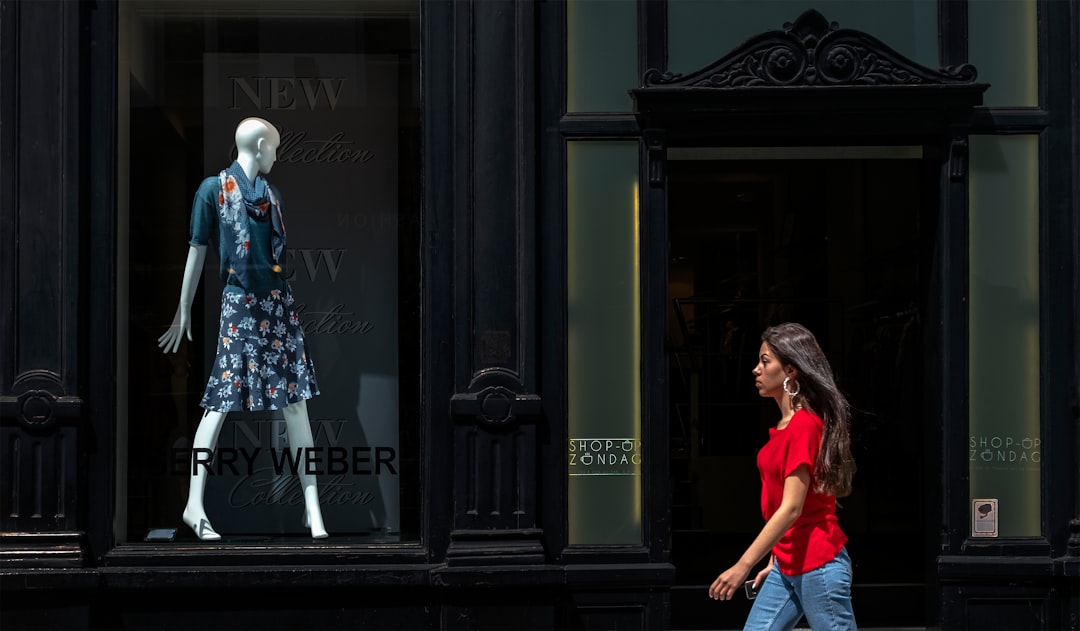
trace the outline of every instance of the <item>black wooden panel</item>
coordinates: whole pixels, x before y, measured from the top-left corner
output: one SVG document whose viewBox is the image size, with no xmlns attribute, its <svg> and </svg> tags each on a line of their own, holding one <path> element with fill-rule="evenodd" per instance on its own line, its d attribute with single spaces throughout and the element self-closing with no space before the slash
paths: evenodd
<svg viewBox="0 0 1080 631">
<path fill-rule="evenodd" d="M 78 113 L 78 5 L 65 2 L 32 2 L 19 4 L 17 22 L 20 29 L 15 56 L 14 76 L 3 82 L 14 89 L 14 171 L 11 182 L 17 218 L 18 244 L 12 255 L 16 271 L 15 336 L 15 379 L 29 371 L 47 369 L 59 375 L 66 391 L 72 391 L 76 376 L 69 366 L 74 354 L 78 288 L 69 270 L 78 268 L 79 185 L 77 129 Z"/>
<path fill-rule="evenodd" d="M 519 360 L 516 345 L 520 335 L 517 319 L 517 294 L 516 269 L 518 265 L 516 227 L 521 196 L 526 192 L 519 189 L 517 176 L 525 165 L 519 161 L 520 150 L 518 80 L 515 27 L 519 11 L 527 10 L 530 3 L 476 2 L 473 6 L 473 36 L 471 50 L 473 69 L 472 188 L 473 240 L 471 268 L 473 279 L 473 328 L 477 336 L 472 343 L 474 369 L 495 366 L 517 369 Z"/>
<path fill-rule="evenodd" d="M 64 216 L 64 187 L 63 150 L 66 143 L 62 103 L 65 92 L 64 49 L 72 44 L 61 39 L 37 36 L 39 25 L 47 23 L 63 24 L 63 6 L 57 2 L 20 3 L 18 18 L 21 28 L 16 54 L 15 76 L 12 84 L 17 96 L 16 153 L 17 168 L 14 177 L 18 240 L 15 258 L 17 300 L 15 304 L 15 375 L 35 369 L 54 368 L 61 355 L 62 308 L 66 301 L 60 300 L 63 258 L 59 240 Z"/>
<path fill-rule="evenodd" d="M 6 395 L 9 391 L 14 378 L 14 351 L 16 344 L 14 314 L 16 295 L 16 256 L 18 240 L 17 224 L 15 175 L 18 167 L 15 157 L 17 142 L 16 125 L 17 99 L 13 87 L 16 76 L 17 26 L 18 4 L 11 2 L 0 2 L 0 396 Z M 6 417 L 8 413 L 6 408 L 2 412 Z"/>
<path fill-rule="evenodd" d="M 469 475 L 458 478 L 455 495 L 456 507 L 456 527 L 468 529 L 493 528 L 511 529 L 532 528 L 536 526 L 535 496 L 532 492 L 536 467 L 535 446 L 535 425 L 520 425 L 505 431 L 485 431 L 475 426 L 465 425 L 456 432 L 458 458 L 464 460 L 462 468 Z"/>
<path fill-rule="evenodd" d="M 646 618 L 645 605 L 628 605 L 626 606 L 589 606 L 579 607 L 576 612 L 576 625 L 572 628 L 589 629 L 617 629 L 622 630 L 647 629 L 645 622 Z"/>
<path fill-rule="evenodd" d="M 481 589 L 452 594 L 442 606 L 439 629 L 450 630 L 537 630 L 558 628 L 555 623 L 554 597 L 545 590 L 510 591 Z"/>
<path fill-rule="evenodd" d="M 957 66 L 968 62 L 968 0 L 944 0 L 938 3 L 939 57 L 939 64 L 944 67 Z"/>
<path fill-rule="evenodd" d="M 96 610 L 92 628 L 127 629 L 177 629 L 263 630 L 278 629 L 437 629 L 433 609 L 420 605 L 427 592 L 420 590 L 394 590 L 353 587 L 334 589 L 311 589 L 299 583 L 291 588 L 261 589 L 239 586 L 211 591 L 199 590 L 166 591 L 146 590 L 112 590 L 105 593 L 105 602 Z"/>
<path fill-rule="evenodd" d="M 565 317 L 567 293 L 566 256 L 566 208 L 565 141 L 557 129 L 565 104 L 566 77 L 565 3 L 541 3 L 540 26 L 541 52 L 539 85 L 545 86 L 538 94 L 538 127 L 544 131 L 540 139 L 537 165 L 541 173 L 538 223 L 539 237 L 537 283 L 539 290 L 537 338 L 544 341 L 538 348 L 539 383 L 544 395 L 544 423 L 539 446 L 539 459 L 544 465 L 540 473 L 541 518 L 552 559 L 559 560 L 566 541 L 567 481 L 567 405 L 566 366 L 567 342 Z"/>
<path fill-rule="evenodd" d="M 635 577 L 626 582 L 648 581 L 647 576 L 660 566 L 641 565 L 636 567 L 643 572 L 634 571 L 633 566 L 616 566 L 606 572 L 615 580 L 602 587 L 604 581 L 586 580 L 592 584 L 587 587 L 582 585 L 573 591 L 562 614 L 565 618 L 559 628 L 576 629 L 648 630 L 673 628 L 672 621 L 668 615 L 672 593 L 665 589 L 638 589 L 622 591 L 614 588 L 620 581 L 622 570 L 626 570 Z M 693 628 L 719 628 L 698 626 Z M 662 570 L 656 577 L 666 573 Z"/>
<path fill-rule="evenodd" d="M 5 531 L 40 532 L 71 529 L 76 508 L 74 491 L 76 480 L 76 432 L 74 428 L 62 427 L 53 432 L 38 435 L 20 428 L 6 427 L 0 429 L 0 443 L 2 447 L 3 476 L 7 482 L 0 500 L 0 512 L 5 518 Z"/>
<path fill-rule="evenodd" d="M 89 246 L 85 256 L 95 261 L 87 272 L 85 328 L 95 333 L 88 336 L 84 353 L 93 359 L 94 370 L 88 371 L 84 388 L 93 404 L 88 405 L 87 426 L 83 433 L 82 488 L 86 497 L 96 499 L 86 504 L 84 525 L 90 556 L 100 558 L 111 548 L 116 486 L 114 464 L 116 403 L 115 381 L 117 348 L 116 253 L 117 169 L 117 90 L 118 0 L 100 0 L 89 10 L 91 46 L 87 61 L 90 68 L 87 113 L 93 124 L 89 125 L 88 175 L 89 185 Z"/>
<path fill-rule="evenodd" d="M 1019 598 L 1002 594 L 991 597 L 973 598 L 966 600 L 964 629 L 975 631 L 1019 631 L 1048 629 L 1047 621 L 1048 617 L 1047 600 L 1042 598 Z"/>
<path fill-rule="evenodd" d="M 1070 522 L 1080 523 L 1080 426 L 1076 421 L 1080 416 L 1080 237 L 1080 106 L 1080 7 L 1077 3 L 1045 2 L 1040 7 L 1040 104 L 1051 115 L 1051 127 L 1042 134 L 1040 149 L 1040 290 L 1041 372 L 1042 431 L 1044 450 L 1044 510 L 1047 536 L 1055 556 L 1070 555 L 1074 564 L 1079 561 L 1075 527 L 1070 534 Z M 1076 614 L 1071 624 L 1080 629 L 1080 579 L 1074 574 L 1067 595 L 1072 599 Z"/>
<path fill-rule="evenodd" d="M 456 262 L 453 244 L 457 229 L 454 218 L 459 173 L 454 164 L 457 115 L 454 97 L 460 87 L 452 52 L 455 39 L 461 31 L 455 12 L 457 2 L 421 2 L 421 24 L 444 24 L 443 28 L 422 28 L 422 78 L 423 82 L 424 238 L 423 354 L 424 370 L 423 389 L 424 439 L 422 456 L 424 465 L 422 478 L 424 538 L 433 559 L 444 559 L 452 520 L 454 485 L 450 473 L 454 466 L 453 431 L 448 401 L 454 394 L 459 352 L 454 343 L 462 331 L 462 321 L 451 316 L 454 304 L 458 300 Z"/>
<path fill-rule="evenodd" d="M 533 268 L 536 248 L 535 213 L 535 146 L 533 85 L 535 2 L 455 2 L 458 23 L 467 25 L 457 30 L 468 39 L 458 43 L 457 85 L 463 88 L 456 93 L 456 172 L 460 174 L 455 197 L 457 221 L 456 252 L 461 271 L 467 274 L 457 291 L 464 299 L 458 306 L 469 311 L 456 314 L 471 325 L 459 330 L 459 343 L 468 348 L 468 364 L 459 363 L 459 384 L 472 380 L 479 369 L 503 367 L 532 382 L 531 353 L 521 356 L 532 342 L 534 293 Z"/>
<path fill-rule="evenodd" d="M 534 81 L 536 2 L 513 2 L 453 2 L 455 32 L 454 151 L 455 193 L 454 254 L 457 270 L 455 281 L 455 382 L 459 391 L 449 402 L 454 421 L 454 517 L 448 561 L 453 564 L 541 563 L 544 559 L 537 522 L 537 422 L 541 401 L 535 393 L 535 261 L 538 240 L 535 228 L 535 114 Z"/>
<path fill-rule="evenodd" d="M 90 603 L 92 599 L 88 591 L 78 590 L 43 590 L 21 593 L 17 598 L 5 597 L 4 616 L 4 627 L 12 629 L 86 629 L 93 628 L 90 623 L 91 613 Z"/>
<path fill-rule="evenodd" d="M 80 61 L 83 44 L 80 4 L 56 0 L 0 4 L 4 58 L 0 63 L 1 129 L 0 197 L 3 216 L 3 247 L 0 258 L 4 273 L 0 299 L 3 316 L 0 368 L 0 414 L 2 418 L 5 471 L 0 487 L 3 502 L 0 529 L 7 532 L 76 531 L 78 434 L 74 424 L 83 412 L 79 386 L 80 309 L 82 262 L 81 208 L 83 187 L 79 136 L 83 114 L 80 110 Z"/>
</svg>

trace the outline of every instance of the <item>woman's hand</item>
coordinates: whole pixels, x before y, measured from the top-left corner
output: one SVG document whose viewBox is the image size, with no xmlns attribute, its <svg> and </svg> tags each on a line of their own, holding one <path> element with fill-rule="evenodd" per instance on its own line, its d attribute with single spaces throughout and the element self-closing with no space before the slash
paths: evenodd
<svg viewBox="0 0 1080 631">
<path fill-rule="evenodd" d="M 715 600 L 730 600 L 737 590 L 741 589 L 749 574 L 749 569 L 737 564 L 724 572 L 711 584 L 709 591 L 709 597 Z"/>
</svg>

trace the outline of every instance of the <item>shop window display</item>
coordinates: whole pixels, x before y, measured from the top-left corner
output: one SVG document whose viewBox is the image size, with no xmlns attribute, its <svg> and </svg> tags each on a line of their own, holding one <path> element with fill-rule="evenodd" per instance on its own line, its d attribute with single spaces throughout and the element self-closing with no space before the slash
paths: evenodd
<svg viewBox="0 0 1080 631">
<path fill-rule="evenodd" d="M 121 4 L 119 183 L 120 192 L 118 310 L 119 319 L 117 540 L 135 543 L 147 538 L 288 544 L 329 534 L 329 541 L 354 544 L 415 541 L 419 522 L 420 316 L 419 2 L 295 3 L 244 1 L 207 4 L 135 2 Z M 271 127 L 265 136 L 276 140 L 273 175 L 246 180 L 258 197 L 263 177 L 274 184 L 263 196 L 280 198 L 283 239 L 267 241 L 275 272 L 295 300 L 281 325 L 294 326 L 318 376 L 307 385 L 285 378 L 285 399 L 245 405 L 243 397 L 224 415 L 223 370 L 237 375 L 232 366 L 221 367 L 219 327 L 240 323 L 224 321 L 222 297 L 232 285 L 224 245 L 211 239 L 194 280 L 187 329 L 170 329 L 199 227 L 193 217 L 199 187 L 244 156 L 237 125 L 255 117 Z M 198 432 L 208 408 L 213 421 L 206 431 L 218 437 L 208 442 Z M 307 416 L 310 438 L 297 431 L 296 411 Z M 269 209 L 268 237 L 278 234 L 272 200 Z M 316 398 L 288 394 L 293 383 Z"/>
</svg>

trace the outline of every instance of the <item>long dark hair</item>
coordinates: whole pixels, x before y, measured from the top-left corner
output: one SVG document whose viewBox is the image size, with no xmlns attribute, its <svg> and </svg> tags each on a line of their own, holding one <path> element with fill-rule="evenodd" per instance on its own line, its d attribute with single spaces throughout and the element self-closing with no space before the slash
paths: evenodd
<svg viewBox="0 0 1080 631">
<path fill-rule="evenodd" d="M 805 327 L 796 323 L 784 323 L 765 329 L 762 338 L 783 366 L 792 366 L 798 370 L 797 385 L 793 384 L 790 389 L 797 392 L 793 402 L 802 405 L 821 417 L 824 423 L 824 431 L 814 473 L 816 491 L 838 497 L 845 497 L 851 493 L 852 479 L 856 469 L 850 446 L 850 408 L 846 399 L 836 386 L 831 367 L 813 334 Z"/>
</svg>

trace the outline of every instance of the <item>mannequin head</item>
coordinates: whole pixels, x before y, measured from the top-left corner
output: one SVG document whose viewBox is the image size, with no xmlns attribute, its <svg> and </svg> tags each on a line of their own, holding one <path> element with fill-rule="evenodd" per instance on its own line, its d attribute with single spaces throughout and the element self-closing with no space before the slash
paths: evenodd
<svg viewBox="0 0 1080 631">
<path fill-rule="evenodd" d="M 251 117 L 244 119 L 238 124 L 235 134 L 235 140 L 238 152 L 238 162 L 252 180 L 257 173 L 269 173 L 277 158 L 276 151 L 280 143 L 280 134 L 274 126 L 264 119 Z"/>
</svg>

